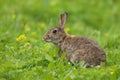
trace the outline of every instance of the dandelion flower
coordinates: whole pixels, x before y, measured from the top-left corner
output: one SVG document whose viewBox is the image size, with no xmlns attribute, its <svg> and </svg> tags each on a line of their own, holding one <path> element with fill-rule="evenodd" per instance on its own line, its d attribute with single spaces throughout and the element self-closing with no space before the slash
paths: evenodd
<svg viewBox="0 0 120 80">
<path fill-rule="evenodd" d="M 16 14 L 13 14 L 12 17 L 14 20 L 16 18 Z"/>
<path fill-rule="evenodd" d="M 105 37 L 109 37 L 109 33 L 105 33 L 105 35 L 104 33 Z"/>
<path fill-rule="evenodd" d="M 30 46 L 30 42 L 28 42 L 30 41 L 26 42 L 24 46 L 27 47 L 25 46 Z"/>
<path fill-rule="evenodd" d="M 46 27 L 46 24 L 44 22 L 40 22 L 39 25 L 39 26 L 43 28 L 44 27 Z"/>
<path fill-rule="evenodd" d="M 31 35 L 34 36 L 36 35 L 36 32 L 32 32 Z"/>
<path fill-rule="evenodd" d="M 27 39 L 26 38 L 25 34 L 20 35 L 17 39 L 16 37 L 16 41 L 19 41 Z"/>
<path fill-rule="evenodd" d="M 69 32 L 70 30 L 67 26 L 65 29 L 66 32 Z"/>
<path fill-rule="evenodd" d="M 25 31 L 28 32 L 31 30 L 29 26 L 27 25 L 25 25 Z"/>
<path fill-rule="evenodd" d="M 110 69 L 110 75 L 113 75 L 115 72 L 113 69 Z"/>
<path fill-rule="evenodd" d="M 57 5 L 57 1 L 53 0 L 50 2 L 50 6 L 56 6 Z"/>
<path fill-rule="evenodd" d="M 110 75 L 113 75 L 114 73 L 114 71 L 110 71 Z"/>
</svg>

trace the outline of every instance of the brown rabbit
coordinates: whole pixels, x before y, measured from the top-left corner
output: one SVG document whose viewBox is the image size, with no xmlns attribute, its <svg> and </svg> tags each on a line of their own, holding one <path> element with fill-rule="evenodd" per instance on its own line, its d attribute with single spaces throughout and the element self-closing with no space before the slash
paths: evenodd
<svg viewBox="0 0 120 80">
<path fill-rule="evenodd" d="M 83 61 L 86 63 L 84 64 L 87 68 L 88 67 L 100 65 L 101 62 L 106 63 L 106 56 L 104 50 L 93 40 L 86 37 L 72 36 L 68 35 L 65 31 L 64 29 L 64 25 L 65 25 L 67 17 L 68 17 L 68 13 L 64 13 L 60 15 L 60 20 L 59 25 L 49 30 L 43 37 L 43 38 L 45 41 L 54 43 L 56 46 L 60 47 L 59 57 L 60 56 L 61 56 L 63 52 L 66 52 L 66 59 L 73 63 L 74 64 L 78 63 L 79 61 Z"/>
</svg>

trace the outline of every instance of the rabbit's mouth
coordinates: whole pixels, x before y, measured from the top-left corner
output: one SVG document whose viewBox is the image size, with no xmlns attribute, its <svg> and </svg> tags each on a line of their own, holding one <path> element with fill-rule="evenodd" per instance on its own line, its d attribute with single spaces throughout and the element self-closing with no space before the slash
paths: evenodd
<svg viewBox="0 0 120 80">
<path fill-rule="evenodd" d="M 52 40 L 45 36 L 42 38 L 42 39 L 47 42 L 51 42 Z"/>
<path fill-rule="evenodd" d="M 44 41 L 49 42 L 53 41 L 50 39 L 44 39 Z"/>
</svg>

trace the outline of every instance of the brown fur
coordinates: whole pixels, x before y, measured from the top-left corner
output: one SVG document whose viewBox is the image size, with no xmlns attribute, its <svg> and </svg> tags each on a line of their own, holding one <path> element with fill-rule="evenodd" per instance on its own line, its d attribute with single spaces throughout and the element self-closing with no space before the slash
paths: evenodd
<svg viewBox="0 0 120 80">
<path fill-rule="evenodd" d="M 79 61 L 83 61 L 85 62 L 85 66 L 93 66 L 100 65 L 101 62 L 105 62 L 106 64 L 106 57 L 105 53 L 101 47 L 93 40 L 86 37 L 73 36 L 69 36 L 64 30 L 64 25 L 66 22 L 68 14 L 66 13 L 64 13 L 60 15 L 60 22 L 58 26 L 49 30 L 43 37 L 44 40 L 48 42 L 53 42 L 55 45 L 60 47 L 60 51 L 58 55 L 61 56 L 63 52 L 66 52 L 67 56 L 66 54 L 66 59 L 73 63 L 74 64 L 78 63 Z"/>
</svg>

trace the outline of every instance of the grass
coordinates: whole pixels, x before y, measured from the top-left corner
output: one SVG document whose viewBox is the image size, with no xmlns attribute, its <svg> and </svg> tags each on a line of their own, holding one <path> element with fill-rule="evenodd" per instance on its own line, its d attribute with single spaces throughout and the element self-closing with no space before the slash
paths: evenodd
<svg viewBox="0 0 120 80">
<path fill-rule="evenodd" d="M 120 7 L 120 1 L 118 0 L 98 0 L 100 1 L 93 0 L 89 1 L 89 0 L 66 1 L 62 0 L 31 0 L 27 1 L 23 0 L 18 1 L 16 0 L 0 0 L 0 80 L 120 80 L 120 34 L 119 30 L 120 22 L 120 13 L 119 15 Z M 58 24 L 60 12 L 61 13 L 65 11 L 69 12 L 69 16 L 67 24 L 65 25 L 68 32 L 70 34 L 89 37 L 97 41 L 104 49 L 106 53 L 107 57 L 107 64 L 106 66 L 102 66 L 102 64 L 100 68 L 95 67 L 91 68 L 85 68 L 82 66 L 82 62 L 75 66 L 72 65 L 68 62 L 63 59 L 65 55 L 62 56 L 62 58 L 58 58 L 58 49 L 51 43 L 47 43 L 42 40 L 42 37 L 45 32 L 51 27 Z"/>
</svg>

